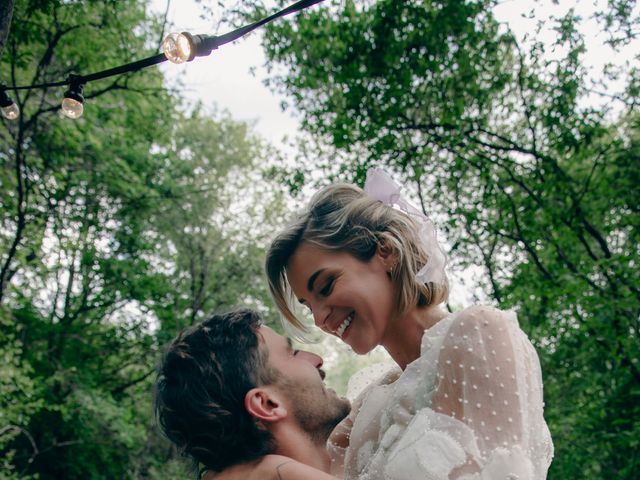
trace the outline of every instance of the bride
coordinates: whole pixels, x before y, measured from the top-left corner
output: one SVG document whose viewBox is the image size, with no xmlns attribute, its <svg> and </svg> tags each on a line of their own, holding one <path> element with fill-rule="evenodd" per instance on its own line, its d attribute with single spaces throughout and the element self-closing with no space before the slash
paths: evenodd
<svg viewBox="0 0 640 480">
<path fill-rule="evenodd" d="M 370 170 L 364 190 L 352 185 L 334 184 L 318 192 L 300 215 L 274 239 L 267 254 L 266 269 L 271 291 L 284 317 L 296 327 L 304 328 L 295 313 L 298 302 L 311 310 L 315 324 L 328 334 L 337 336 L 358 354 L 364 354 L 381 344 L 399 367 L 365 390 L 354 404 L 351 415 L 333 432 L 328 448 L 335 466 L 332 473 L 340 478 L 365 480 L 482 480 L 497 479 L 544 480 L 553 455 L 553 445 L 543 414 L 542 381 L 538 357 L 531 343 L 519 327 L 515 313 L 477 305 L 449 315 L 440 306 L 448 296 L 444 254 L 436 240 L 434 224 L 400 196 L 400 188 L 381 170 Z M 327 478 L 326 474 L 305 469 L 293 477 L 301 480 Z"/>
</svg>

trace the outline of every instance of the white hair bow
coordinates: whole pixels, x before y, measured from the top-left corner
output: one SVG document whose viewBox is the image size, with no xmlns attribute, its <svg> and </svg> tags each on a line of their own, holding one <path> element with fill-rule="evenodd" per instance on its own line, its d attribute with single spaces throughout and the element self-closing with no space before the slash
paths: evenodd
<svg viewBox="0 0 640 480">
<path fill-rule="evenodd" d="M 424 283 L 431 282 L 435 284 L 446 284 L 445 274 L 446 256 L 436 237 L 436 229 L 432 221 L 418 209 L 403 198 L 401 194 L 401 187 L 381 168 L 368 169 L 364 190 L 369 196 L 403 212 L 417 219 L 420 226 L 419 234 L 428 257 L 427 262 L 416 275 L 417 280 Z"/>
</svg>

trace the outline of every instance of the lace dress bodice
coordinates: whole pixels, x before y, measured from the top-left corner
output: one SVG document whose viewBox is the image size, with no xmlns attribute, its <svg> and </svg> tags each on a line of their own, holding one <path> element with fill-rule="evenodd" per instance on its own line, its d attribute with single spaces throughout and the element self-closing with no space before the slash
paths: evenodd
<svg viewBox="0 0 640 480">
<path fill-rule="evenodd" d="M 330 443 L 329 450 L 338 469 L 344 466 L 344 478 L 350 480 L 499 480 L 544 480 L 553 455 L 553 445 L 543 414 L 542 381 L 538 357 L 528 338 L 519 328 L 515 313 L 500 311 L 490 307 L 472 307 L 447 317 L 423 333 L 421 356 L 402 370 L 391 371 L 380 381 L 365 390 L 354 404 L 353 412 L 339 428 L 350 430 L 349 446 L 346 450 Z"/>
</svg>

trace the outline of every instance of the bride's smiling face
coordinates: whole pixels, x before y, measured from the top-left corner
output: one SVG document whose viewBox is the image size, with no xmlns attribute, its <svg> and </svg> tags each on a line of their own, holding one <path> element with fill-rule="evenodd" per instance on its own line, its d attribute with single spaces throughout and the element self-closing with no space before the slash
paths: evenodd
<svg viewBox="0 0 640 480">
<path fill-rule="evenodd" d="M 286 271 L 290 285 L 298 301 L 310 309 L 316 325 L 323 330 L 340 338 L 359 354 L 367 353 L 381 343 L 389 325 L 393 310 L 394 295 L 391 281 L 387 273 L 389 269 L 389 260 L 377 252 L 369 261 L 363 262 L 345 251 L 330 251 L 308 243 L 302 243 L 290 258 Z"/>
</svg>

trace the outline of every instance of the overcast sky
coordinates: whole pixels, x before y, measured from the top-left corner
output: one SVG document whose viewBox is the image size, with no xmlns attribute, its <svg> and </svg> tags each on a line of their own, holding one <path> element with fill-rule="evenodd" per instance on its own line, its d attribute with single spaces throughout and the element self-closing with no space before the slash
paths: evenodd
<svg viewBox="0 0 640 480">
<path fill-rule="evenodd" d="M 262 83 L 267 74 L 263 66 L 264 58 L 260 44 L 261 34 L 259 30 L 254 34 L 222 47 L 208 57 L 198 58 L 188 64 L 178 65 L 166 63 L 161 67 L 170 82 L 179 77 L 184 85 L 184 95 L 191 100 L 200 100 L 206 105 L 228 110 L 236 120 L 254 121 L 257 133 L 277 146 L 282 146 L 282 136 L 295 134 L 299 122 L 289 113 L 281 111 L 280 104 L 283 99 L 276 96 Z M 588 19 L 593 9 L 593 1 L 563 1 L 561 6 L 553 6 L 551 2 L 536 2 L 532 0 L 507 0 L 500 3 L 494 12 L 499 21 L 504 22 L 522 39 L 533 31 L 535 24 L 534 20 L 523 18 L 523 14 L 528 13 L 533 5 L 537 5 L 538 10 L 541 15 L 566 11 L 569 5 L 577 4 L 577 13 Z M 172 25 L 171 31 L 188 31 L 192 33 L 215 33 L 210 21 L 203 21 L 201 17 L 202 5 L 193 0 L 172 0 L 170 4 L 169 19 Z M 593 35 L 600 30 L 594 23 L 585 27 L 589 51 L 586 59 L 597 71 L 608 61 L 615 59 L 619 62 L 638 54 L 640 46 L 630 47 L 625 55 L 612 55 L 611 51 L 603 45 L 603 35 Z M 168 0 L 153 0 L 152 4 L 157 11 L 164 13 Z M 541 38 L 550 43 L 555 35 L 548 30 Z M 207 3 L 216 11 L 215 0 Z M 275 21 L 288 21 L 288 16 Z M 226 33 L 224 29 L 216 33 Z M 220 17 L 225 13 L 220 10 Z M 550 48 L 548 54 L 553 55 Z"/>
</svg>

